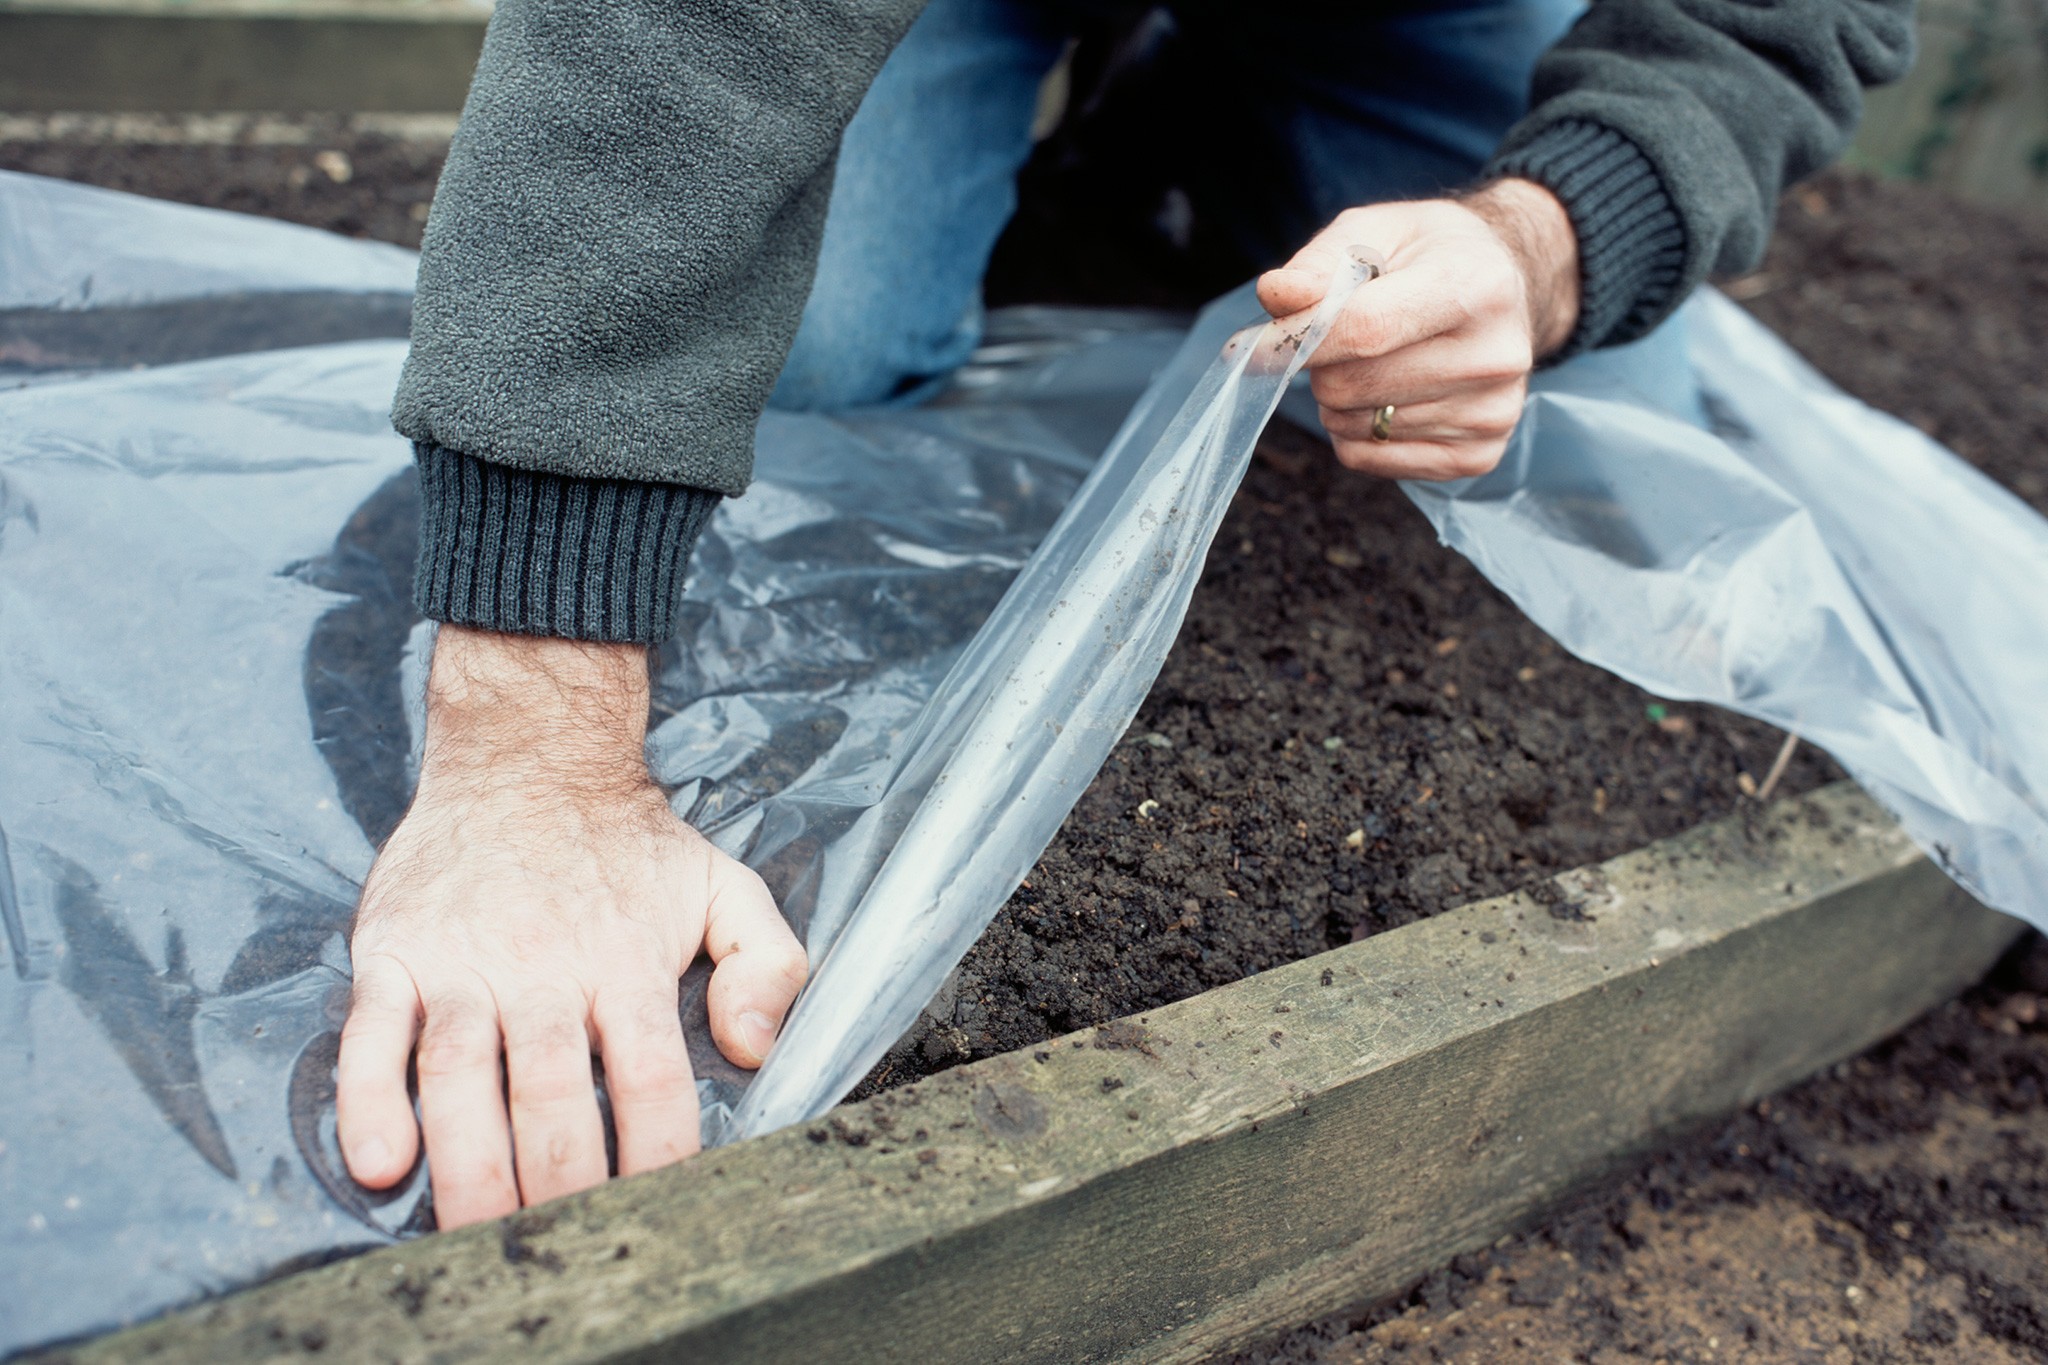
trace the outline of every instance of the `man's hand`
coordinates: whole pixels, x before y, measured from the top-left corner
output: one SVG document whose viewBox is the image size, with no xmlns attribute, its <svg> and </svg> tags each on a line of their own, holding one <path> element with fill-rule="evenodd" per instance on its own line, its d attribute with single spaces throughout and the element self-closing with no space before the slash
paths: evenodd
<svg viewBox="0 0 2048 1365">
<path fill-rule="evenodd" d="M 1356 243 L 1378 250 L 1387 261 L 1384 277 L 1357 292 L 1311 362 L 1313 391 L 1340 461 L 1354 469 L 1394 478 L 1442 480 L 1477 476 L 1495 467 L 1519 418 L 1533 361 L 1564 344 L 1576 322 L 1579 300 L 1577 241 L 1563 205 L 1532 181 L 1502 180 L 1465 199 L 1389 203 L 1350 210 L 1340 215 L 1286 265 L 1259 279 L 1260 302 L 1277 318 L 1301 312 L 1318 302 L 1348 248 Z M 1386 404 L 1395 409 L 1383 440 L 1375 438 L 1374 420 Z"/>
<path fill-rule="evenodd" d="M 353 931 L 354 993 L 339 1056 L 339 1142 L 353 1177 L 370 1188 L 390 1187 L 414 1165 L 423 1126 L 440 1227 L 460 1226 L 601 1183 L 609 1173 L 590 1057 L 601 1050 L 617 1134 L 619 1174 L 647 1171 L 697 1151 L 699 1105 L 678 1014 L 678 978 L 703 947 L 717 964 L 707 992 L 713 1036 L 736 1065 L 759 1066 L 808 971 L 805 956 L 759 878 L 676 819 L 647 772 L 643 755 L 649 684 L 644 648 L 520 637 L 443 626 L 431 668 L 426 742 L 417 797 L 369 873 Z M 406 1072 L 416 1045 L 421 1120 L 416 1128 Z"/>
</svg>

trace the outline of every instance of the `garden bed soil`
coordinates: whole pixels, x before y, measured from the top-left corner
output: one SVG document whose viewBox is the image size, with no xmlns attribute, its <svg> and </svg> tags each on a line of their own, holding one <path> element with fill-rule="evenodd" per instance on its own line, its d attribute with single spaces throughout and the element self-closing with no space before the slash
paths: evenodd
<svg viewBox="0 0 2048 1365">
<path fill-rule="evenodd" d="M 1180 640 L 1132 729 L 1017 895 L 1004 907 L 925 1018 L 862 1085 L 865 1092 L 1151 1007 L 1485 896 L 1523 887 L 1742 808 L 1781 744 L 1769 727 L 1704 707 L 1669 705 L 1562 653 L 1432 532 L 1394 487 L 1343 472 L 1313 437 L 1276 425 L 1218 539 Z M 2039 955 L 1883 1047 L 1665 1157 L 1549 1226 L 1436 1274 L 1400 1302 L 1303 1331 L 1246 1361 L 1605 1359 L 2019 1359 L 2048 1349 L 2042 1177 L 2045 965 Z M 2047 508 L 2048 226 L 1847 175 L 1830 175 L 1790 196 L 1769 264 L 1730 290 L 1851 391 L 1928 429 L 2037 507 Z M 293 147 L 0 145 L 0 164 L 414 244 L 440 151 L 337 130 L 327 140 Z M 1779 784 L 1789 794 L 1838 776 L 1828 759 L 1802 747 Z"/>
<path fill-rule="evenodd" d="M 1783 737 L 1766 726 L 1706 708 L 1666 704 L 1563 653 L 1458 555 L 1438 545 L 1430 526 L 1394 486 L 1341 470 L 1321 443 L 1284 427 L 1270 432 L 1219 536 L 1177 644 L 1133 726 L 1027 880 L 962 963 L 948 997 L 869 1080 L 881 1085 L 1149 1008 L 1484 897 L 1506 893 L 1733 812 L 1744 800 L 1741 783 L 1763 779 Z M 1800 750 L 1780 789 L 1797 792 L 1837 775 L 1823 755 Z"/>
</svg>

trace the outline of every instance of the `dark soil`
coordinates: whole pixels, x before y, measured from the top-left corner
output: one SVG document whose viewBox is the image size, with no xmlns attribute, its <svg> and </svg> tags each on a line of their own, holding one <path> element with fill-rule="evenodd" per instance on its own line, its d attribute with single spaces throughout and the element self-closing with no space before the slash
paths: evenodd
<svg viewBox="0 0 2048 1365">
<path fill-rule="evenodd" d="M 1271 433 L 1213 552 L 1182 638 L 1132 730 L 1035 870 L 969 955 L 940 1004 L 866 1082 L 870 1090 L 1162 1003 L 1482 896 L 1496 894 L 1737 810 L 1781 741 L 1769 728 L 1705 708 L 1669 706 L 1564 655 L 1432 533 L 1394 488 L 1346 474 L 1306 435 Z M 2037 951 L 1993 984 L 1861 1058 L 1651 1163 L 1546 1227 L 1439 1272 L 1393 1305 L 1308 1328 L 1243 1361 L 1745 1359 L 1774 1361 L 2032 1359 L 2048 1352 L 2043 1090 L 2048 965 Z M 1846 176 L 1830 176 L 1790 199 L 1769 265 L 1732 290 L 1852 392 L 1920 424 L 2037 506 L 2048 510 L 2048 225 Z M 0 164 L 414 243 L 439 149 L 336 135 L 329 146 L 108 148 L 0 143 Z M 1839 775 L 1827 759 L 1802 749 L 1781 786 L 1797 792 Z M 346 152 L 346 181 L 320 169 L 318 150 Z M 1169 290 L 1140 281 L 1132 297 L 1157 304 Z M 1007 279 L 1033 277 L 1011 242 Z"/>
<path fill-rule="evenodd" d="M 1293 431 L 1272 432 L 1225 524 L 1177 644 L 1133 727 L 1033 872 L 960 966 L 948 1011 L 927 1019 L 869 1080 L 882 1085 L 1142 1010 L 1676 833 L 1738 807 L 1742 774 L 1762 779 L 1782 737 L 1765 726 L 1706 708 L 1668 705 L 1563 653 L 1435 534 L 1394 486 L 1339 469 L 1321 444 Z M 1801 790 L 1836 775 L 1828 760 L 1807 749 L 1795 759 L 1784 789 Z"/>
</svg>

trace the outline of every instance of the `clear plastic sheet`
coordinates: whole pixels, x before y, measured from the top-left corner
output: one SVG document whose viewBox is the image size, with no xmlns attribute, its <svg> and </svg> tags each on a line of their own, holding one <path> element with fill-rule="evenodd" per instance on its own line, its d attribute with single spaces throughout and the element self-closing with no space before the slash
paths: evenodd
<svg viewBox="0 0 2048 1365">
<path fill-rule="evenodd" d="M 416 257 L 387 244 L 352 241 L 312 229 L 0 171 L 0 389 L 19 387 L 80 371 L 171 363 L 214 355 L 348 340 L 407 337 Z"/>
<path fill-rule="evenodd" d="M 32 225 L 32 238 L 0 237 L 0 275 L 35 273 L 53 307 L 0 311 L 18 338 L 72 326 L 70 351 L 17 347 L 1 354 L 0 478 L 0 914 L 5 926 L 0 1071 L 0 1351 L 98 1328 L 424 1227 L 425 1173 L 380 1196 L 348 1181 L 333 1143 L 332 1064 L 346 997 L 345 925 L 374 848 L 401 816 L 414 778 L 430 632 L 409 604 L 417 490 L 386 414 L 404 343 L 390 339 L 263 350 L 275 333 L 217 327 L 206 309 L 223 300 L 258 321 L 390 292 L 389 249 L 365 245 L 354 276 L 340 242 L 306 253 L 300 230 L 227 219 L 250 274 L 186 293 L 185 265 L 223 216 L 11 176 L 0 182 L 0 222 Z M 755 489 L 721 509 L 699 551 L 682 636 L 660 654 L 649 759 L 684 816 L 762 871 L 822 967 L 809 999 L 869 989 L 874 975 L 829 947 L 931 792 L 960 793 L 942 778 L 947 753 L 989 734 L 972 679 L 1003 651 L 962 653 L 1063 511 L 1066 546 L 1112 557 L 1136 546 L 1073 527 L 1075 506 L 1115 513 L 1128 477 L 1075 504 L 1103 446 L 1186 334 L 1178 321 L 1071 310 L 1017 310 L 997 318 L 985 350 L 934 408 L 836 418 L 772 413 L 762 422 Z M 941 951 L 877 948 L 922 965 L 889 981 L 890 1005 L 843 1038 L 792 1029 L 771 1070 L 828 1105 L 911 1018 L 1038 852 L 1019 846 L 991 873 Z M 1060 747 L 1069 769 L 1054 781 L 1020 759 L 1004 771 L 1003 799 L 1031 806 L 1025 834 L 1044 843 L 1142 696 L 1149 679 L 1111 678 L 1116 700 Z M 691 974 L 683 1001 L 711 1139 L 751 1078 L 727 1065 L 704 1036 L 701 974 Z M 1186 597 L 1202 549 L 1177 530 L 1178 558 L 1154 561 L 1123 603 Z M 110 251 L 130 276 L 129 304 L 101 305 L 88 283 Z M 1250 347 L 1231 388 L 1279 396 Z M 72 256 L 40 234 L 90 211 Z M 168 299 L 138 263 L 164 248 Z M 1151 624 L 1155 669 L 1180 608 Z M 182 363 L 136 363 L 138 337 Z M 1219 508 L 1230 481 L 1196 484 Z M 1064 633 L 1031 657 L 1067 654 Z M 1004 638 L 1042 639 L 1029 623 Z"/>
<path fill-rule="evenodd" d="M 0 175 L 0 1012 L 0 1352 L 106 1326 L 422 1227 L 424 1178 L 374 1196 L 345 1179 L 332 1140 L 332 1062 L 348 972 L 342 936 L 360 879 L 411 791 L 430 634 L 409 605 L 416 494 L 385 413 L 400 362 L 410 257 L 279 226 Z M 901 1032 L 1034 860 L 1137 706 L 1165 654 L 1256 433 L 1315 338 L 1253 327 L 1257 305 L 1244 290 L 1208 308 L 1190 332 L 1156 318 L 1032 309 L 997 316 L 990 344 L 932 408 L 836 418 L 771 414 L 762 424 L 756 489 L 722 509 L 700 551 L 681 640 L 662 652 L 649 757 L 681 813 L 766 875 L 819 968 L 768 1068 L 749 1086 L 704 1040 L 701 975 L 685 979 L 685 1009 L 712 1139 L 758 1132 L 829 1106 Z M 2044 737 L 2022 708 L 2044 694 L 2044 523 L 1922 437 L 1836 394 L 1733 306 L 1708 296 L 1657 341 L 1544 374 L 1503 468 L 1484 479 L 1408 490 L 1442 533 L 1572 649 L 1664 695 L 1714 701 L 1788 726 L 1830 748 L 1986 901 L 2042 921 Z"/>
<path fill-rule="evenodd" d="M 810 988 L 798 1002 L 771 1059 L 733 1114 L 737 1136 L 763 1132 L 817 1114 L 842 1096 L 904 1031 L 1030 869 L 1137 712 L 1179 630 L 1208 549 L 1267 421 L 1349 297 L 1376 269 L 1360 259 L 1330 290 L 1313 316 L 1289 329 L 1277 323 L 1244 325 L 1244 299 L 1235 296 L 1207 310 L 910 730 L 882 797 L 823 858 L 821 883 L 834 923 L 813 922 L 809 942 L 832 944 Z"/>
<path fill-rule="evenodd" d="M 0 309 L 77 309 L 154 304 L 195 297 L 284 292 L 411 293 L 417 256 L 397 246 L 352 240 L 321 231 L 234 213 L 199 208 L 0 170 L 0 243 L 5 246 L 5 270 L 0 272 Z"/>
<path fill-rule="evenodd" d="M 1503 463 L 1483 479 L 1406 488 L 1440 533 L 1567 649 L 1664 697 L 1713 703 L 1769 721 L 1828 750 L 1956 880 L 1986 904 L 2048 929 L 2048 729 L 2039 718 L 2048 693 L 2048 520 L 1917 430 L 1842 394 L 1760 324 L 1722 296 L 1703 290 L 1656 342 L 1585 358 L 1541 376 Z M 1696 377 L 1699 401 L 1679 390 Z M 1704 428 L 1685 417 L 1704 408 Z"/>
</svg>

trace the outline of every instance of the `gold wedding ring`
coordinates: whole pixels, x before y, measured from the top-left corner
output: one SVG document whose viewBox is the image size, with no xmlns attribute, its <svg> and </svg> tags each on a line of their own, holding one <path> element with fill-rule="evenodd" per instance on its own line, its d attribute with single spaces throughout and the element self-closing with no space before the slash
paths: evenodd
<svg viewBox="0 0 2048 1365">
<path fill-rule="evenodd" d="M 1387 404 L 1377 410 L 1371 428 L 1371 438 L 1377 442 L 1385 442 L 1391 440 L 1391 427 L 1396 411 L 1395 405 Z"/>
</svg>

